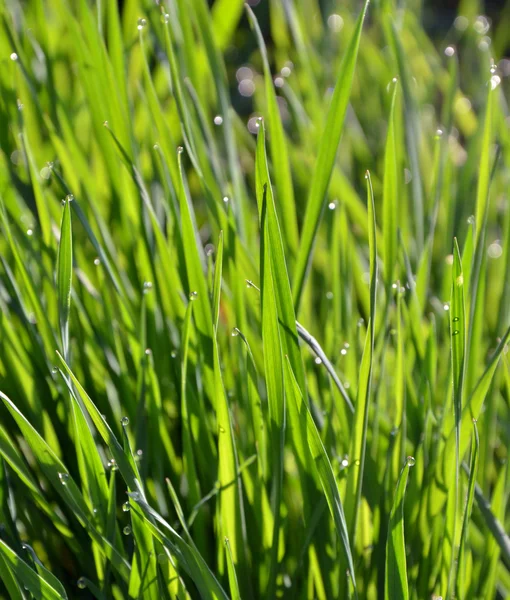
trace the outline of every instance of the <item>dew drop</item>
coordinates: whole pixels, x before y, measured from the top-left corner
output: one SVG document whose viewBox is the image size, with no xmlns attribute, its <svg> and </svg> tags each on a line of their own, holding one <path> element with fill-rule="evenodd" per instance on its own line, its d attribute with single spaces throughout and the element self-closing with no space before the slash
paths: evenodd
<svg viewBox="0 0 510 600">
<path fill-rule="evenodd" d="M 221 426 L 219 426 L 219 431 L 220 433 L 224 433 L 225 431 L 225 429 Z"/>
<path fill-rule="evenodd" d="M 341 467 L 344 468 L 348 467 L 349 463 L 348 457 L 346 455 L 341 461 Z"/>
<path fill-rule="evenodd" d="M 177 352 L 174 350 L 172 350 L 170 354 L 171 358 L 175 358 L 177 356 Z"/>
<path fill-rule="evenodd" d="M 467 222 L 470 225 L 474 225 L 475 223 L 475 219 L 474 215 L 470 215 L 472 216 L 468 217 Z"/>
<path fill-rule="evenodd" d="M 450 307 L 448 303 L 444 303 L 443 308 L 445 311 L 449 311 L 450 309 Z"/>
<path fill-rule="evenodd" d="M 458 335 L 459 334 L 459 330 L 454 330 L 452 334 L 454 336 Z"/>
<path fill-rule="evenodd" d="M 77 585 L 79 589 L 86 589 L 87 586 L 86 581 L 84 577 L 80 577 L 77 582 Z"/>
<path fill-rule="evenodd" d="M 147 24 L 147 20 L 144 18 L 139 18 L 137 22 L 137 29 L 140 30 L 144 29 L 144 28 Z"/>
<path fill-rule="evenodd" d="M 121 423 L 123 427 L 127 427 L 125 426 L 129 425 L 129 418 L 127 416 L 123 416 L 121 420 Z"/>
<path fill-rule="evenodd" d="M 493 90 L 497 88 L 500 84 L 501 82 L 501 78 L 497 75 L 493 75 L 490 80 L 491 89 Z"/>
<path fill-rule="evenodd" d="M 152 355 L 152 350 L 150 348 L 146 348 L 144 352 L 145 355 L 148 356 Z"/>
<path fill-rule="evenodd" d="M 30 227 L 26 232 L 27 236 L 29 236 L 29 237 L 33 235 L 33 231 Z"/>
<path fill-rule="evenodd" d="M 109 462 L 107 466 L 112 471 L 117 471 L 118 469 L 118 468 L 117 464 L 114 458 L 112 458 Z"/>
<path fill-rule="evenodd" d="M 145 293 L 149 291 L 153 288 L 153 286 L 152 282 L 148 281 L 144 281 L 143 285 L 144 293 Z"/>
<path fill-rule="evenodd" d="M 16 61 L 18 60 L 18 56 L 17 53 L 13 52 L 10 55 L 11 62 L 12 61 Z"/>
<path fill-rule="evenodd" d="M 196 300 L 198 296 L 198 292 L 196 291 L 192 291 L 189 296 L 189 299 L 192 301 Z"/>
<path fill-rule="evenodd" d="M 455 55 L 455 48 L 452 46 L 447 46 L 444 52 L 447 57 L 451 57 Z"/>
<path fill-rule="evenodd" d="M 74 199 L 74 195 L 72 194 L 67 194 L 65 200 L 68 202 L 72 202 Z"/>
<path fill-rule="evenodd" d="M 280 88 L 282 88 L 283 87 L 285 82 L 283 78 L 284 77 L 278 76 L 274 78 L 274 83 L 275 87 Z"/>
<path fill-rule="evenodd" d="M 177 152 L 178 154 L 182 154 L 184 150 L 182 146 L 178 146 L 177 148 Z"/>
<path fill-rule="evenodd" d="M 52 374 L 56 374 L 58 373 L 58 369 L 55 365 L 51 370 Z"/>
<path fill-rule="evenodd" d="M 171 16 L 167 13 L 163 13 L 161 16 L 161 21 L 164 25 L 165 24 L 169 23 L 170 17 Z"/>
<path fill-rule="evenodd" d="M 100 259 L 98 258 L 100 257 L 96 257 L 93 262 L 95 266 L 99 266 L 101 263 Z"/>
<path fill-rule="evenodd" d="M 62 485 L 66 486 L 69 479 L 69 474 L 64 472 L 61 472 L 57 474 Z"/>
<path fill-rule="evenodd" d="M 239 334 L 239 329 L 236 327 L 235 326 L 232 330 L 231 335 L 233 337 L 237 337 Z"/>
<path fill-rule="evenodd" d="M 347 354 L 347 350 L 346 348 L 342 348 L 340 352 L 342 356 L 343 354 L 344 356 Z"/>
<path fill-rule="evenodd" d="M 415 458 L 411 456 L 408 456 L 406 460 L 408 466 L 414 466 L 416 461 L 415 462 Z"/>
<path fill-rule="evenodd" d="M 337 206 L 337 205 L 336 201 L 333 201 L 328 204 L 328 208 L 331 210 L 335 210 Z"/>
<path fill-rule="evenodd" d="M 326 291 L 326 299 L 328 300 L 332 300 L 334 296 L 333 292 L 332 291 L 328 291 L 327 293 Z"/>
<path fill-rule="evenodd" d="M 441 139 L 443 135 L 443 130 L 439 128 L 439 129 L 436 130 L 435 138 L 437 139 Z"/>
<path fill-rule="evenodd" d="M 103 123 L 103 126 L 107 128 L 109 127 L 108 119 L 107 121 L 106 119 Z"/>
<path fill-rule="evenodd" d="M 489 257 L 493 259 L 497 259 L 501 257 L 503 253 L 503 249 L 499 242 L 497 241 L 489 245 L 487 252 Z"/>
<path fill-rule="evenodd" d="M 136 456 L 135 458 L 140 461 L 143 457 L 143 451 L 142 449 L 138 449 L 136 452 Z"/>
<path fill-rule="evenodd" d="M 229 202 L 229 200 L 228 196 L 224 196 L 223 198 L 223 202 L 226 204 L 230 203 Z"/>
<path fill-rule="evenodd" d="M 122 504 L 122 508 L 123 512 L 129 512 L 130 510 L 130 506 L 129 502 L 126 502 Z"/>
<path fill-rule="evenodd" d="M 316 357 L 314 362 L 316 363 L 314 364 L 320 365 L 322 363 L 322 359 L 320 357 Z"/>
<path fill-rule="evenodd" d="M 130 496 L 134 501 L 138 501 L 140 500 L 140 496 L 139 492 L 132 492 L 130 495 Z"/>
<path fill-rule="evenodd" d="M 216 115 L 214 118 L 213 123 L 214 121 L 214 125 L 219 126 L 223 124 L 223 117 L 220 115 Z"/>
<path fill-rule="evenodd" d="M 343 18 L 338 14 L 332 14 L 330 15 L 329 15 L 327 20 L 327 24 L 330 30 L 336 33 L 340 31 L 343 27 L 344 23 Z"/>
<path fill-rule="evenodd" d="M 132 530 L 130 525 L 126 525 L 123 529 L 123 534 L 127 536 L 130 535 Z"/>
<path fill-rule="evenodd" d="M 451 320 L 454 322 L 458 322 L 459 321 L 459 317 L 455 317 Z"/>
</svg>

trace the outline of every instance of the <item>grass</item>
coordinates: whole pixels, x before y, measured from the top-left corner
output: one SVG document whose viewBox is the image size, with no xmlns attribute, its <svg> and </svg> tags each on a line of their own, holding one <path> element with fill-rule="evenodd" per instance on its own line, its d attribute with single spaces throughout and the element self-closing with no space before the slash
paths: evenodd
<svg viewBox="0 0 510 600">
<path fill-rule="evenodd" d="M 507 454 L 510 443 L 510 237 L 507 31 L 510 5 L 490 24 L 477 0 L 464 0 L 450 29 L 432 36 L 424 29 L 426 3 L 361 2 L 269 1 L 250 8 L 237 1 L 176 0 L 115 2 L 12 0 L 0 4 L 0 399 L 0 596 L 7 598 L 333 599 L 509 598 L 510 594 L 510 465 Z"/>
</svg>

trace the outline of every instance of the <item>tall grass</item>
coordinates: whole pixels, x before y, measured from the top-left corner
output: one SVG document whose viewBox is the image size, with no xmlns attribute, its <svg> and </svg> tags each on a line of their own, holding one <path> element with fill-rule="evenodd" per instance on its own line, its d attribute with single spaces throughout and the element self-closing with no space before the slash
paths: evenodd
<svg viewBox="0 0 510 600">
<path fill-rule="evenodd" d="M 293 599 L 374 598 L 505 598 L 510 595 L 509 470 L 510 369 L 507 354 L 510 335 L 510 135 L 508 127 L 508 6 L 492 25 L 477 0 L 464 1 L 450 29 L 432 39 L 422 25 L 426 3 L 270 1 L 248 8 L 237 0 L 167 0 L 126 0 L 121 11 L 114 0 L 8 0 L 0 4 L 0 399 L 0 595 L 6 598 Z"/>
</svg>

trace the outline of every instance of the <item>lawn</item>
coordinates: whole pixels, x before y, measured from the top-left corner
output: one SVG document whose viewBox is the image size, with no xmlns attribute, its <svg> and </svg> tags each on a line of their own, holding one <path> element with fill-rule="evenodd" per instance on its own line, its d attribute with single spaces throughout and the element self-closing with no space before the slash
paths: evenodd
<svg viewBox="0 0 510 600">
<path fill-rule="evenodd" d="M 457 14 L 440 13 L 421 0 L 263 0 L 246 7 L 240 0 L 0 0 L 0 598 L 179 599 L 397 600 L 510 598 L 510 357 L 510 57 L 510 1 L 492 19 L 478 0 L 461 0 Z"/>
</svg>

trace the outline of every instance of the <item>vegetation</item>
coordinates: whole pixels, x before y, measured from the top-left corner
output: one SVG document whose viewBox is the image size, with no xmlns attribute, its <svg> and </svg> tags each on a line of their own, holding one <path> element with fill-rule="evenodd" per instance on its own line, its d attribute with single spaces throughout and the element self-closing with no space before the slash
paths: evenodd
<svg viewBox="0 0 510 600">
<path fill-rule="evenodd" d="M 238 0 L 140 0 L 58 0 L 0 1 L 0 261 L 0 594 L 7 598 L 336 599 L 508 598 L 510 594 L 509 486 L 510 404 L 510 210 L 509 60 L 504 58 L 510 18 L 509 6 L 493 26 L 476 0 L 466 0 L 439 42 L 422 27 L 422 3 L 379 0 L 364 8 L 358 1 L 268 0 L 251 9 Z"/>
</svg>

